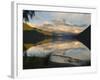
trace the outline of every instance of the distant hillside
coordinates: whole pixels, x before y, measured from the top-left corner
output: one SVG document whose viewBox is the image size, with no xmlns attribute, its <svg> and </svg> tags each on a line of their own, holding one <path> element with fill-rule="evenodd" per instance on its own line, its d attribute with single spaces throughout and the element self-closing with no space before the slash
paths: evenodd
<svg viewBox="0 0 100 80">
<path fill-rule="evenodd" d="M 23 42 L 26 43 L 36 43 L 45 39 L 46 38 L 50 37 L 51 35 L 52 34 L 47 32 L 34 27 L 33 25 L 33 27 L 30 25 L 26 23 L 23 23 Z"/>
<path fill-rule="evenodd" d="M 87 26 L 83 27 L 79 26 L 81 27 L 69 25 L 61 24 L 57 25 L 59 24 L 43 24 L 41 25 L 33 24 L 29 22 L 24 22 L 26 23 L 22 23 L 24 24 L 23 27 L 24 30 L 32 30 L 33 29 L 38 31 L 39 32 L 44 34 L 45 35 L 52 35 L 52 33 L 60 35 L 58 34 L 74 34 L 72 35 L 77 34 L 78 34 L 85 30 Z"/>
<path fill-rule="evenodd" d="M 91 25 L 89 25 L 89 27 L 77 36 L 77 39 L 87 46 L 90 50 L 91 48 Z"/>
<path fill-rule="evenodd" d="M 23 23 L 23 30 L 26 31 L 30 31 L 28 30 L 33 31 L 31 30 L 35 31 L 34 30 L 45 35 L 50 36 L 52 35 L 52 33 L 41 29 L 38 27 L 36 26 L 38 25 L 35 25 L 27 23 Z"/>
<path fill-rule="evenodd" d="M 26 23 L 23 23 L 23 30 L 33 30 L 33 28 Z"/>
</svg>

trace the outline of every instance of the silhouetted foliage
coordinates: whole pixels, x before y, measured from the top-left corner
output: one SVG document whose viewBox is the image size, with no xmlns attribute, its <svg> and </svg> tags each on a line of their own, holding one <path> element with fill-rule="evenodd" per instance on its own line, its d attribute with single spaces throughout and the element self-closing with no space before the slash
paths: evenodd
<svg viewBox="0 0 100 80">
<path fill-rule="evenodd" d="M 31 19 L 32 18 L 34 14 L 35 17 L 35 12 L 32 10 L 23 10 L 23 18 L 25 21 L 29 21 L 29 17 L 28 17 L 29 15 Z"/>
</svg>

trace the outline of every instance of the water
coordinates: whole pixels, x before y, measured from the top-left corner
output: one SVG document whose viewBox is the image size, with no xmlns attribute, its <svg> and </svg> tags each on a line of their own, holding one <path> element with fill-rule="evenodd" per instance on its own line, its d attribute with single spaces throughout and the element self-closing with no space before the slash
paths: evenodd
<svg viewBox="0 0 100 80">
<path fill-rule="evenodd" d="M 52 38 L 47 38 L 39 42 L 33 44 L 31 43 L 24 43 L 24 46 L 25 50 L 23 52 L 23 68 L 25 69 L 29 69 L 44 68 L 60 67 L 69 67 L 84 66 L 90 66 L 90 62 L 91 62 L 90 60 L 91 56 L 90 58 L 91 54 L 90 51 L 84 44 L 77 40 L 72 38 L 68 39 L 68 37 L 66 40 L 66 37 L 54 37 Z"/>
</svg>

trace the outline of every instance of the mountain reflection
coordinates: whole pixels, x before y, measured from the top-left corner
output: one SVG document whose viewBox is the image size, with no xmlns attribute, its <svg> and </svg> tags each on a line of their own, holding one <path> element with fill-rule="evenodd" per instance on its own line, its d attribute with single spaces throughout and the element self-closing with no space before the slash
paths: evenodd
<svg viewBox="0 0 100 80">
<path fill-rule="evenodd" d="M 67 40 L 61 37 L 57 37 L 59 38 L 46 39 L 35 44 L 27 44 L 29 43 L 25 44 L 24 42 L 24 46 L 26 49 L 24 52 L 23 59 L 24 57 L 24 62 L 23 66 L 24 64 L 24 69 L 39 68 L 59 67 L 63 67 L 78 66 L 89 66 L 90 64 L 90 52 L 88 48 L 82 43 L 77 40 L 73 39 L 69 39 L 71 40 L 67 39 Z"/>
</svg>

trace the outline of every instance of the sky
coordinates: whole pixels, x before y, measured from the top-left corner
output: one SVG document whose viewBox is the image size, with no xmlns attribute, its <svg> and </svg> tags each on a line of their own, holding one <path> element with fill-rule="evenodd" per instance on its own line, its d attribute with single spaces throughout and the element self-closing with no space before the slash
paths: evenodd
<svg viewBox="0 0 100 80">
<path fill-rule="evenodd" d="M 35 16 L 33 16 L 32 20 L 29 16 L 29 22 L 33 23 L 34 24 L 40 25 L 47 24 L 55 24 L 60 23 L 58 24 L 63 23 L 73 25 L 82 26 L 83 25 L 87 25 L 87 27 L 90 23 L 91 25 L 91 14 L 89 13 L 82 13 L 68 12 L 59 12 L 45 11 L 35 11 Z"/>
</svg>

